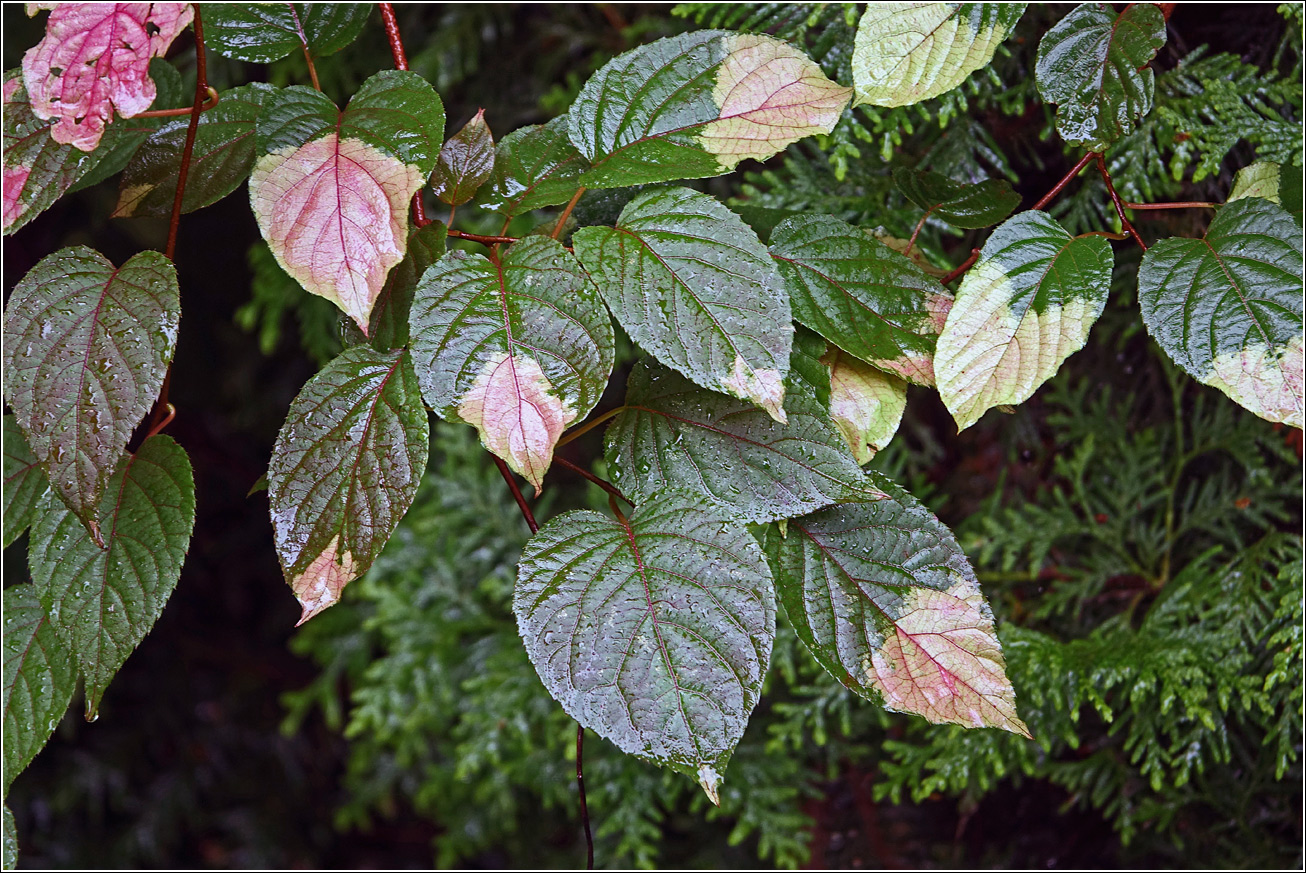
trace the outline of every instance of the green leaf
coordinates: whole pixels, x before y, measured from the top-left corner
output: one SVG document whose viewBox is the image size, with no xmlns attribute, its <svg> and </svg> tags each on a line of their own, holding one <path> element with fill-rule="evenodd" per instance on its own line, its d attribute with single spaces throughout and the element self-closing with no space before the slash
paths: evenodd
<svg viewBox="0 0 1306 873">
<path fill-rule="evenodd" d="M 606 435 L 605 452 L 613 483 L 639 502 L 667 487 L 705 496 L 727 515 L 748 522 L 761 522 L 801 515 L 840 500 L 855 499 L 866 492 L 862 472 L 804 380 L 792 380 L 786 401 L 787 423 L 781 424 L 750 405 L 696 387 L 678 374 L 643 361 L 634 367 L 628 385 L 625 410 L 615 418 Z"/>
<path fill-rule="evenodd" d="M 1022 200 L 1005 179 L 988 179 L 973 185 L 958 183 L 939 173 L 898 168 L 893 171 L 893 182 L 907 198 L 933 215 L 954 226 L 967 229 L 974 229 L 992 226 L 1006 219 Z"/>
<path fill-rule="evenodd" d="M 148 250 L 135 255 L 119 269 L 91 248 L 66 248 L 43 259 L 17 284 L 5 315 L 3 355 L 6 397 L 31 448 L 48 475 L 51 485 L 86 523 L 97 543 L 96 508 L 133 430 L 150 409 L 162 385 L 176 342 L 181 312 L 175 267 L 160 253 Z"/>
<path fill-rule="evenodd" d="M 35 509 L 40 499 L 49 488 L 49 484 L 19 427 L 15 415 L 5 415 L 3 422 L 3 544 L 6 548 L 19 538 L 33 520 Z"/>
<path fill-rule="evenodd" d="M 96 546 L 82 525 L 53 493 L 44 500 L 30 534 L 29 565 L 47 615 L 64 645 L 71 651 L 85 679 L 87 716 L 94 718 L 104 691 L 113 676 L 158 619 L 178 579 L 195 522 L 195 494 L 191 466 L 185 451 L 168 436 L 158 435 L 146 440 L 134 456 L 124 452 L 98 508 L 98 522 L 104 533 L 105 546 Z"/>
<path fill-rule="evenodd" d="M 790 359 L 790 372 L 788 378 L 790 384 L 799 379 L 809 388 L 822 408 L 828 408 L 830 403 L 830 371 L 822 360 L 830 346 L 823 337 L 804 327 L 798 326 L 795 331 L 794 339 Z"/>
<path fill-rule="evenodd" d="M 12 812 L 6 804 L 3 808 L 3 837 L 2 852 L 0 856 L 2 865 L 4 870 L 11 870 L 16 869 L 19 855 L 18 839 L 15 821 Z"/>
<path fill-rule="evenodd" d="M 1019 718 L 991 613 L 965 555 L 950 531 L 915 499 L 880 475 L 868 474 L 881 493 L 862 502 L 845 503 L 789 522 L 784 536 L 773 526 L 766 529 L 765 546 L 780 600 L 800 639 L 823 667 L 848 688 L 890 710 L 919 714 L 932 723 L 953 723 L 971 727 L 996 727 L 1029 737 L 1029 731 Z"/>
<path fill-rule="evenodd" d="M 451 252 L 429 269 L 419 281 L 410 317 L 413 354 L 426 403 L 444 418 L 476 426 L 484 446 L 534 485 L 538 493 L 558 438 L 569 423 L 582 419 L 599 400 L 612 372 L 615 344 L 611 323 L 594 286 L 574 258 L 555 239 L 530 235 L 508 248 L 497 265 L 478 253 Z"/>
<path fill-rule="evenodd" d="M 59 639 L 42 605 L 39 591 L 32 584 L 19 584 L 4 589 L 4 661 L 3 786 L 5 795 L 15 779 L 44 746 L 68 707 L 76 688 L 77 670 L 71 654 Z"/>
<path fill-rule="evenodd" d="M 874 365 L 920 384 L 933 385 L 934 377 L 932 359 L 936 337 L 952 303 L 943 286 L 906 258 L 861 230 L 825 214 L 786 219 L 772 232 L 771 254 L 788 289 L 794 317 L 846 351 Z"/>
<path fill-rule="evenodd" d="M 1283 209 L 1264 199 L 1249 197 L 1221 207 L 1202 240 L 1173 238 L 1162 240 L 1146 252 L 1139 270 L 1139 301 L 1148 330 L 1170 357 L 1195 379 L 1222 391 L 1239 404 L 1265 419 L 1303 428 L 1303 288 L 1301 228 Z"/>
<path fill-rule="evenodd" d="M 525 127 L 512 132 L 498 143 L 492 172 L 488 184 L 480 190 L 479 203 L 512 217 L 535 209 L 567 203 L 581 186 L 580 178 L 589 168 L 589 163 L 571 143 L 567 135 L 569 119 L 565 114 L 545 124 Z"/>
<path fill-rule="evenodd" d="M 182 207 L 182 213 L 189 213 L 216 202 L 234 191 L 248 176 L 253 166 L 255 146 L 255 124 L 264 98 L 276 91 L 271 85 L 255 83 L 221 93 L 218 105 L 201 114 L 198 124 Z M 120 184 L 119 198 L 112 217 L 171 216 L 180 164 L 190 118 L 182 116 L 171 120 L 150 136 L 129 161 Z"/>
<path fill-rule="evenodd" d="M 1107 3 L 1081 3 L 1044 35 L 1039 45 L 1035 73 L 1037 86 L 1045 101 L 1057 104 L 1057 130 L 1065 142 L 1099 152 L 1131 133 L 1137 121 L 1152 109 L 1155 76 L 1148 65 L 1166 40 L 1165 17 L 1157 5 L 1149 3 L 1130 4 L 1118 17 Z"/>
<path fill-rule="evenodd" d="M 721 775 L 758 699 L 775 636 L 775 607 L 770 575 L 760 549 L 746 529 L 728 521 L 697 500 L 669 490 L 641 505 L 629 520 L 614 521 L 593 512 L 569 512 L 549 522 L 526 544 L 519 567 L 513 606 L 528 653 L 546 688 L 571 717 L 626 751 L 696 778 L 714 804 Z"/>
<path fill-rule="evenodd" d="M 793 333 L 788 300 L 770 257 L 751 229 L 712 197 L 684 188 L 662 188 L 641 193 L 624 208 L 616 228 L 585 227 L 572 236 L 577 256 L 597 282 L 615 316 L 633 340 L 663 362 L 705 387 L 751 401 L 783 422 L 784 382 Z"/>
<path fill-rule="evenodd" d="M 407 350 L 380 352 L 365 344 L 348 348 L 310 379 L 291 405 L 276 442 L 268 470 L 268 489 L 275 544 L 285 578 L 303 607 L 300 625 L 338 601 L 345 585 L 366 572 L 411 504 L 428 461 L 429 424 Z"/>
<path fill-rule="evenodd" d="M 396 349 L 408 344 L 410 312 L 416 286 L 421 276 L 446 254 L 447 228 L 442 222 L 435 221 L 410 233 L 405 257 L 389 274 L 371 312 L 370 333 L 372 345 L 379 350 Z"/>
<path fill-rule="evenodd" d="M 1083 347 L 1090 329 L 1102 312 L 1110 286 L 1114 258 L 1109 244 L 1102 236 L 1073 237 L 1043 211 L 1025 211 L 1006 221 L 991 234 L 974 266 L 966 274 L 938 341 L 934 362 L 938 391 L 960 429 L 970 427 L 992 406 L 1023 403 L 1054 373 L 1068 356 Z"/>
<path fill-rule="evenodd" d="M 368 78 L 342 114 L 328 98 L 313 90 L 296 86 L 265 97 L 256 126 L 258 158 L 250 178 L 251 203 L 261 231 L 281 267 L 309 291 L 333 301 L 366 333 L 372 308 L 390 269 L 401 261 L 405 253 L 410 203 L 435 166 L 443 136 L 444 114 L 440 99 L 420 75 L 406 71 L 385 71 Z"/>
<path fill-rule="evenodd" d="M 1303 226 L 1302 191 L 1302 167 L 1282 164 L 1270 161 L 1257 161 L 1238 170 L 1227 203 L 1249 197 L 1259 197 L 1281 205 L 1287 210 L 1299 226 Z"/>
<path fill-rule="evenodd" d="M 1027 4 L 969 3 L 869 3 L 857 28 L 852 59 L 855 95 L 853 105 L 906 106 L 937 96 L 959 86 L 973 72 L 988 64 L 1000 43 L 1006 39 L 1023 13 Z"/>
<path fill-rule="evenodd" d="M 847 442 L 857 463 L 864 465 L 886 446 L 897 430 L 906 406 L 907 383 L 859 360 L 833 346 L 821 360 L 829 369 L 830 394 L 829 409 L 831 418 Z"/>
<path fill-rule="evenodd" d="M 227 57 L 255 63 L 269 63 L 283 58 L 295 51 L 306 51 L 316 58 L 330 55 L 350 44 L 361 32 L 371 12 L 370 4 L 344 3 L 264 3 L 249 4 L 206 3 L 202 5 L 206 45 Z"/>
<path fill-rule="evenodd" d="M 571 141 L 593 166 L 581 179 L 585 187 L 617 187 L 720 175 L 730 171 L 743 158 L 765 160 L 804 136 L 830 133 L 847 103 L 851 90 L 829 80 L 818 65 L 788 43 L 763 35 L 702 31 L 665 38 L 629 51 L 608 62 L 585 84 L 569 112 Z"/>
<path fill-rule="evenodd" d="M 439 200 L 453 206 L 461 205 L 471 200 L 480 186 L 492 174 L 495 158 L 495 146 L 491 132 L 484 120 L 484 112 L 482 108 L 462 129 L 445 143 L 439 154 L 437 164 L 431 182 L 433 192 Z"/>
</svg>

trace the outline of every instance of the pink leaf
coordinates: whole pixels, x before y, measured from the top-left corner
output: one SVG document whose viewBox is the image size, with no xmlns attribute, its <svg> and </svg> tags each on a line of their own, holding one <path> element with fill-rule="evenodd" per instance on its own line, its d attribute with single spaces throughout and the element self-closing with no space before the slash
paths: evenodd
<svg viewBox="0 0 1306 873">
<path fill-rule="evenodd" d="M 262 232 L 279 264 L 308 290 L 334 302 L 367 333 L 372 308 L 390 269 L 401 261 L 406 250 L 408 204 L 425 180 L 420 168 L 387 155 L 360 140 L 330 134 L 306 144 L 269 153 L 258 160 L 249 180 L 252 207 Z"/>
<path fill-rule="evenodd" d="M 156 97 L 156 88 L 147 71 L 151 57 L 161 56 L 194 15 L 190 4 L 177 3 L 63 4 L 29 4 L 29 15 L 37 8 L 52 8 L 44 39 L 25 54 L 22 65 L 25 85 L 31 97 L 33 112 L 40 118 L 57 120 L 50 132 L 55 141 L 89 152 L 96 148 L 115 109 L 122 117 L 131 117 L 147 110 Z"/>
</svg>

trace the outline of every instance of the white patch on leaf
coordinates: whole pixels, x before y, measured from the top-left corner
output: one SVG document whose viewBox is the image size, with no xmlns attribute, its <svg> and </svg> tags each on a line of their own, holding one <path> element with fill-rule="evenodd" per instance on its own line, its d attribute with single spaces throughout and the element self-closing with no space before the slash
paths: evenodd
<svg viewBox="0 0 1306 873">
<path fill-rule="evenodd" d="M 537 362 L 527 356 L 496 353 L 484 365 L 471 388 L 460 399 L 457 414 L 461 419 L 477 428 L 485 448 L 505 461 L 509 467 L 527 479 L 540 494 L 543 478 L 551 463 L 554 447 L 566 426 L 577 417 L 577 413 L 558 396 Z"/>
<path fill-rule="evenodd" d="M 119 218 L 131 217 L 142 200 L 155 188 L 156 184 L 147 182 L 139 185 L 121 188 L 118 200 L 110 217 Z"/>
<path fill-rule="evenodd" d="M 746 157 L 764 161 L 803 137 L 830 133 L 847 103 L 852 90 L 829 80 L 819 66 L 784 41 L 761 35 L 739 34 L 723 37 L 726 56 L 718 70 L 713 96 L 721 118 L 706 125 L 699 137 L 702 148 L 719 158 L 723 172 L 730 169 Z"/>
<path fill-rule="evenodd" d="M 934 724 L 953 723 L 971 727 L 998 727 L 1030 738 L 1029 731 L 1016 713 L 1014 690 L 1006 676 L 1001 648 L 977 583 L 959 577 L 948 591 L 914 587 L 903 600 L 892 630 L 863 666 L 868 682 L 881 692 L 887 709 L 918 714 Z"/>
<path fill-rule="evenodd" d="M 720 805 L 718 789 L 720 781 L 720 777 L 715 768 L 706 763 L 700 763 L 697 772 L 697 781 L 715 807 Z"/>
<path fill-rule="evenodd" d="M 853 455 L 859 464 L 865 465 L 886 445 L 898 429 L 906 404 L 906 383 L 836 349 L 831 349 L 821 360 L 830 370 L 830 416 L 849 445 Z"/>
<path fill-rule="evenodd" d="M 766 411 L 775 420 L 781 423 L 787 423 L 787 416 L 783 408 L 785 392 L 783 377 L 777 369 L 754 369 L 738 354 L 735 359 L 733 373 L 729 376 L 721 379 L 722 388 L 734 396 L 753 402 Z"/>
<path fill-rule="evenodd" d="M 310 562 L 307 568 L 293 578 L 291 584 L 292 590 L 302 606 L 302 614 L 296 626 L 301 625 L 338 601 L 346 584 L 354 579 L 358 573 L 355 562 L 348 551 L 339 554 L 339 534 L 331 540 L 327 548 Z"/>
<path fill-rule="evenodd" d="M 420 168 L 406 164 L 355 138 L 342 139 L 332 133 L 297 147 L 287 147 L 259 158 L 249 179 L 251 203 L 261 231 L 280 266 L 309 291 L 332 301 L 354 320 L 366 335 L 372 308 L 390 269 L 402 260 L 406 251 L 409 203 L 425 181 Z"/>
<path fill-rule="evenodd" d="M 1211 373 L 1201 380 L 1206 384 L 1219 389 L 1240 405 L 1265 419 L 1300 428 L 1304 427 L 1304 367 L 1303 336 L 1299 335 L 1278 349 L 1272 349 L 1263 343 L 1250 344 L 1237 352 L 1221 354 L 1214 359 Z"/>
</svg>

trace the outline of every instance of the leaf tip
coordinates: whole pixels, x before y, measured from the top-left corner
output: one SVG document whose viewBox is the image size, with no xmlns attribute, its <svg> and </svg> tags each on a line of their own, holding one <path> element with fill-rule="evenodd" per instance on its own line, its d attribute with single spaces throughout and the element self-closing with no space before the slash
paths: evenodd
<svg viewBox="0 0 1306 873">
<path fill-rule="evenodd" d="M 737 355 L 734 362 L 734 370 L 731 375 L 720 380 L 721 387 L 730 394 L 752 402 L 764 410 L 776 421 L 782 424 L 787 424 L 787 416 L 783 408 L 785 389 L 782 373 L 774 369 L 753 369 L 742 357 Z"/>
<path fill-rule="evenodd" d="M 720 781 L 720 777 L 715 768 L 706 763 L 700 763 L 697 770 L 697 779 L 698 783 L 705 793 L 712 804 L 719 807 L 720 803 L 718 788 Z"/>
<path fill-rule="evenodd" d="M 306 569 L 292 580 L 291 587 L 302 607 L 302 614 L 295 626 L 299 627 L 315 616 L 339 601 L 344 586 L 358 575 L 358 567 L 349 551 L 338 553 L 339 539 L 338 534 L 321 553 L 311 561 Z"/>
</svg>

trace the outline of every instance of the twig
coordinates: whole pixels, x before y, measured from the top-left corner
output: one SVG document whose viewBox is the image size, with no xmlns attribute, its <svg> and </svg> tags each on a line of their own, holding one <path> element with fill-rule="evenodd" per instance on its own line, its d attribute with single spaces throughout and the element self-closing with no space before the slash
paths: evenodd
<svg viewBox="0 0 1306 873">
<path fill-rule="evenodd" d="M 470 233 L 450 228 L 447 232 L 448 236 L 477 242 L 488 245 L 501 244 L 510 244 L 518 241 L 516 237 L 500 236 L 492 236 Z"/>
<path fill-rule="evenodd" d="M 397 23 L 392 3 L 378 3 L 396 70 L 405 71 L 409 69 L 404 47 Z M 431 223 L 425 213 L 420 190 L 414 195 L 412 203 L 413 220 L 416 227 L 421 228 Z"/>
<path fill-rule="evenodd" d="M 1147 247 L 1141 237 L 1128 220 L 1124 211 L 1124 205 L 1115 190 L 1103 157 L 1100 153 L 1095 156 L 1098 168 L 1103 178 L 1109 194 L 1114 204 L 1124 230 L 1132 235 L 1145 254 Z"/>
<path fill-rule="evenodd" d="M 538 525 L 507 464 L 498 455 L 493 455 L 494 460 L 518 505 L 523 516 L 533 534 L 538 531 Z"/>
<path fill-rule="evenodd" d="M 974 248 L 968 258 L 960 265 L 941 279 L 941 283 L 946 285 L 966 272 L 977 260 L 981 252 L 980 248 Z"/>
<path fill-rule="evenodd" d="M 925 212 L 917 223 L 909 240 L 906 250 L 904 254 L 909 256 L 914 244 L 926 221 L 933 210 L 931 209 Z"/>
<path fill-rule="evenodd" d="M 322 90 L 319 81 L 309 48 L 308 40 L 294 4 L 290 4 L 289 8 L 295 24 L 301 44 L 302 49 L 308 68 L 314 89 L 320 92 Z"/>
<path fill-rule="evenodd" d="M 609 411 L 563 435 L 555 445 L 555 450 L 562 447 L 625 410 L 627 406 L 621 406 Z"/>
<path fill-rule="evenodd" d="M 1220 205 L 1212 202 L 1186 201 L 1144 204 L 1125 202 L 1121 204 L 1124 208 L 1134 210 L 1159 210 L 1193 208 L 1215 208 Z"/>
<path fill-rule="evenodd" d="M 192 114 L 194 110 L 193 106 L 173 109 L 150 110 L 131 116 L 132 119 L 149 118 L 178 117 Z M 207 92 L 205 100 L 199 111 L 205 112 L 215 107 L 220 101 L 220 97 L 217 91 L 211 86 L 207 86 Z"/>
<path fill-rule="evenodd" d="M 1082 171 L 1085 166 L 1096 157 L 1101 156 L 1094 152 L 1087 152 L 1080 160 L 1052 189 L 1031 208 L 1035 210 L 1041 210 L 1060 193 L 1063 188 Z"/>
<path fill-rule="evenodd" d="M 600 477 L 560 456 L 555 455 L 552 461 L 571 470 L 599 487 L 612 496 L 618 497 L 633 507 L 637 505 L 613 485 Z"/>
<path fill-rule="evenodd" d="M 584 186 L 580 186 L 570 200 L 561 214 L 550 236 L 554 239 L 557 240 L 565 223 L 579 199 L 586 189 Z"/>
</svg>

